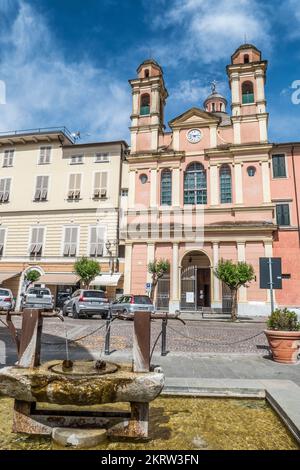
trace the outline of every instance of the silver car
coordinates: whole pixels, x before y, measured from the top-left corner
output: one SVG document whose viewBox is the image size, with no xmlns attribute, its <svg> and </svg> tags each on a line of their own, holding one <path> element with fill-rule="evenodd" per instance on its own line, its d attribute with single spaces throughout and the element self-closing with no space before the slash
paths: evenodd
<svg viewBox="0 0 300 470">
<path fill-rule="evenodd" d="M 150 313 L 154 313 L 155 309 L 153 304 L 149 296 L 145 295 L 124 295 L 112 303 L 111 308 L 112 314 L 116 314 L 120 313 L 125 314 L 132 314 L 136 311 L 147 311 Z"/>
<path fill-rule="evenodd" d="M 7 311 L 14 310 L 15 306 L 15 301 L 13 297 L 13 295 L 10 289 L 2 288 L 0 288 L 0 310 L 3 311 Z"/>
<path fill-rule="evenodd" d="M 75 291 L 69 300 L 66 301 L 63 306 L 63 315 L 66 316 L 69 314 L 72 314 L 73 318 L 80 318 L 80 316 L 84 316 L 89 318 L 95 315 L 101 315 L 102 318 L 107 318 L 110 311 L 110 305 L 109 301 L 105 292 L 101 290 L 88 290 L 80 289 Z"/>
<path fill-rule="evenodd" d="M 54 299 L 49 288 L 43 287 L 33 287 L 29 288 L 23 296 L 22 305 L 21 304 L 22 309 L 27 308 L 38 308 L 49 311 L 52 311 L 54 307 Z"/>
</svg>

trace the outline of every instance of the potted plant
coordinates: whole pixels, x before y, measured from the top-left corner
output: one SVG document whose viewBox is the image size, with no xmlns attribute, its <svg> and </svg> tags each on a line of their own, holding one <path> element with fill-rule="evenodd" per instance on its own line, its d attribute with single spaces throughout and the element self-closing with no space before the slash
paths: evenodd
<svg viewBox="0 0 300 470">
<path fill-rule="evenodd" d="M 273 360 L 280 363 L 291 364 L 295 364 L 297 361 L 297 357 L 299 353 L 300 341 L 300 321 L 299 321 L 296 313 L 285 308 L 286 309 L 277 309 L 269 316 L 267 324 L 268 328 L 265 332 L 273 356 Z"/>
</svg>

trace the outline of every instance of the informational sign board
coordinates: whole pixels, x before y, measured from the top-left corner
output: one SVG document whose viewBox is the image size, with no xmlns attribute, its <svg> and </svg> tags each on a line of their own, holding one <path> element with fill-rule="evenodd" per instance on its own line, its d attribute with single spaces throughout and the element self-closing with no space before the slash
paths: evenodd
<svg viewBox="0 0 300 470">
<path fill-rule="evenodd" d="M 194 303 L 194 292 L 186 292 L 186 303 Z"/>
<path fill-rule="evenodd" d="M 259 259 L 260 267 L 260 289 L 282 289 L 282 267 L 281 258 L 274 257 L 270 258 L 263 257 Z M 271 284 L 272 281 L 272 286 Z"/>
</svg>

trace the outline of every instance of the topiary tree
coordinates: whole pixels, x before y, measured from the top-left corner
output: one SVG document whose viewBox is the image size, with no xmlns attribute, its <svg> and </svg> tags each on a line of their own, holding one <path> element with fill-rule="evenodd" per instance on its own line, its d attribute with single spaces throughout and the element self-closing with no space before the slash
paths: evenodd
<svg viewBox="0 0 300 470">
<path fill-rule="evenodd" d="M 160 260 L 155 260 L 151 262 L 149 262 L 148 267 L 148 272 L 151 274 L 152 282 L 150 294 L 150 299 L 154 302 L 156 287 L 159 279 L 163 277 L 164 274 L 168 272 L 170 268 L 170 264 L 168 260 L 162 259 L 158 259 Z"/>
<path fill-rule="evenodd" d="M 223 282 L 228 286 L 230 290 L 232 295 L 231 316 L 232 321 L 235 321 L 237 318 L 237 297 L 238 289 L 242 286 L 248 287 L 245 285 L 255 279 L 255 275 L 253 266 L 245 262 L 241 262 L 235 263 L 230 260 L 225 260 L 221 259 L 215 271 L 215 275 Z"/>
<path fill-rule="evenodd" d="M 76 274 L 80 277 L 80 280 L 84 288 L 88 289 L 90 285 L 90 284 L 95 278 L 97 276 L 101 274 L 101 270 L 100 266 L 98 262 L 92 259 L 90 259 L 86 257 L 82 257 L 82 258 L 76 261 L 74 265 L 74 270 Z"/>
<path fill-rule="evenodd" d="M 37 281 L 40 277 L 41 275 L 39 271 L 33 269 L 33 270 L 30 271 L 26 273 L 25 278 L 26 281 L 28 281 L 28 283 L 32 283 Z"/>
</svg>

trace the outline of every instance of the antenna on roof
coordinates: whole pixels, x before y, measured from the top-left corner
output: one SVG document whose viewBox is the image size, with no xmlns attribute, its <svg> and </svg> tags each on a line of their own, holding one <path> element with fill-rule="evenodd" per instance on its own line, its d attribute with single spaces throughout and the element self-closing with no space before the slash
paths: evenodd
<svg viewBox="0 0 300 470">
<path fill-rule="evenodd" d="M 247 44 L 247 35 L 245 32 L 244 37 L 244 44 Z"/>
<path fill-rule="evenodd" d="M 75 142 L 81 138 L 81 134 L 80 131 L 77 131 L 72 133 L 72 137 L 73 137 Z"/>
</svg>

